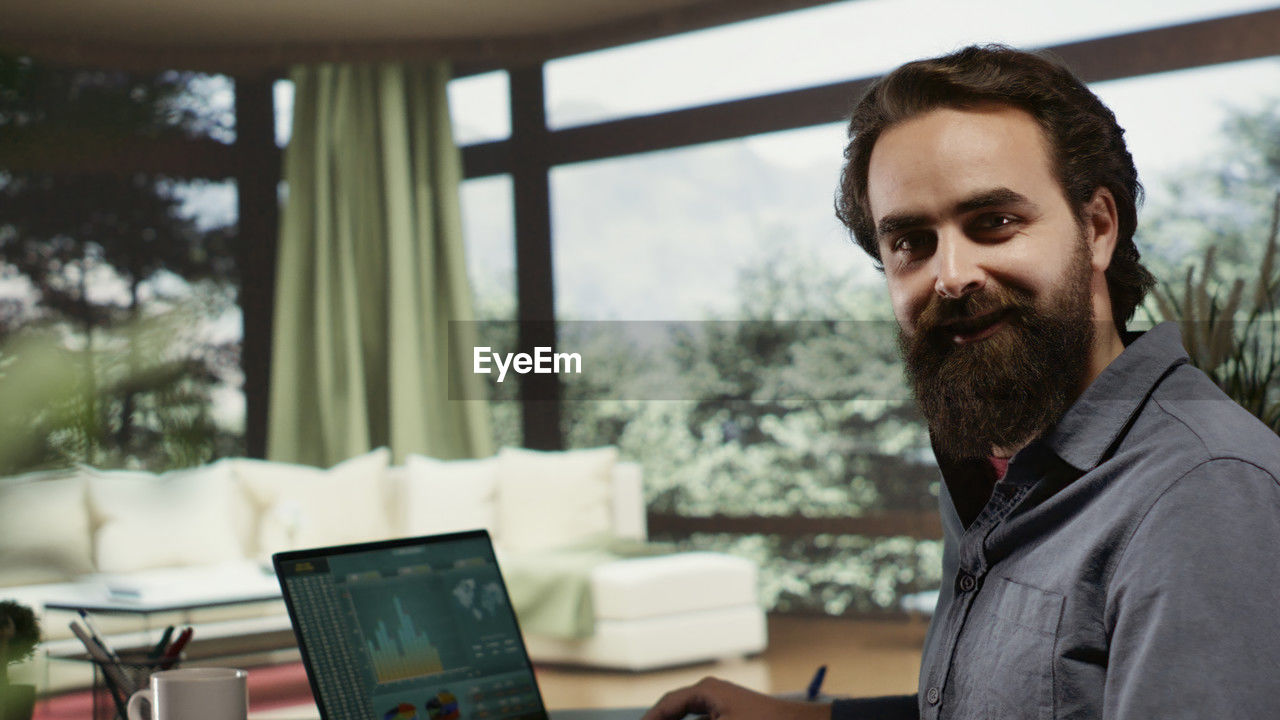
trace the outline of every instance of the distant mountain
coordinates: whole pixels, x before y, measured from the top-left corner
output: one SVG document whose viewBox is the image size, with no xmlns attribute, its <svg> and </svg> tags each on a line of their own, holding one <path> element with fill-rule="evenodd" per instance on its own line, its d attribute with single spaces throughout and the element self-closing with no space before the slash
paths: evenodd
<svg viewBox="0 0 1280 720">
<path fill-rule="evenodd" d="M 561 167 L 552 172 L 553 245 L 558 314 L 562 319 L 701 319 L 711 311 L 722 315 L 741 305 L 735 295 L 738 277 L 743 270 L 796 252 L 819 258 L 824 266 L 866 282 L 878 278 L 869 261 L 834 218 L 833 201 L 841 160 L 840 147 L 833 147 L 829 162 L 790 165 L 773 162 L 752 150 L 747 140 L 736 140 Z M 514 293 L 512 231 L 508 181 L 482 180 L 490 185 L 464 190 L 464 208 L 472 273 L 480 291 Z"/>
</svg>

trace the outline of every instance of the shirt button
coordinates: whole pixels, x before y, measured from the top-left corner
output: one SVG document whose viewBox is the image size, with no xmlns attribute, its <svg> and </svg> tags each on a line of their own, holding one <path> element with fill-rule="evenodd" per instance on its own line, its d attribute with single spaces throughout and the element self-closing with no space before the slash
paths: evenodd
<svg viewBox="0 0 1280 720">
<path fill-rule="evenodd" d="M 970 592 L 974 590 L 977 584 L 975 578 L 971 575 L 962 571 L 958 576 L 957 586 L 961 592 Z"/>
<path fill-rule="evenodd" d="M 929 705 L 936 705 L 939 701 L 940 697 L 940 693 L 937 687 L 930 687 L 926 694 L 926 700 Z"/>
</svg>

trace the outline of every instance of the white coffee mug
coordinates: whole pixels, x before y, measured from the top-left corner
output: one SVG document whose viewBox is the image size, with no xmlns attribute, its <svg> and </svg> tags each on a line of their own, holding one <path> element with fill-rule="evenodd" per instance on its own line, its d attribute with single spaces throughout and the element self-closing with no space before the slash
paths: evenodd
<svg viewBox="0 0 1280 720">
<path fill-rule="evenodd" d="M 239 669 L 223 668 L 183 668 L 157 672 L 151 675 L 149 688 L 136 691 L 129 700 L 127 710 L 129 720 L 246 720 L 248 711 L 247 672 Z M 143 715 L 140 707 L 144 698 L 150 702 L 151 712 L 149 718 Z"/>
</svg>

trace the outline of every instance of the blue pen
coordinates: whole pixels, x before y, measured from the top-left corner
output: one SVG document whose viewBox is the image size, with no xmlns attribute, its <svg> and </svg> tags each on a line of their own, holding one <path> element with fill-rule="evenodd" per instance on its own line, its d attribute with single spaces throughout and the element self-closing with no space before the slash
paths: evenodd
<svg viewBox="0 0 1280 720">
<path fill-rule="evenodd" d="M 806 699 L 809 701 L 814 701 L 819 697 L 822 685 L 824 681 L 827 669 L 827 665 L 822 665 L 817 670 L 808 686 L 806 693 Z"/>
</svg>

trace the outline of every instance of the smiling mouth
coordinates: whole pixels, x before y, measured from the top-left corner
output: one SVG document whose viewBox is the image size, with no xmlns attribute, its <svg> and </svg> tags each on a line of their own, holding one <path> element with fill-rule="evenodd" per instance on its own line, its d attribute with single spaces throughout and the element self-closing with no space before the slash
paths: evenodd
<svg viewBox="0 0 1280 720">
<path fill-rule="evenodd" d="M 985 314 L 981 316 L 961 319 L 945 324 L 940 330 L 950 336 L 953 343 L 957 345 L 962 345 L 981 341 L 991 337 L 1006 325 L 1012 310 L 1004 309 Z"/>
</svg>

